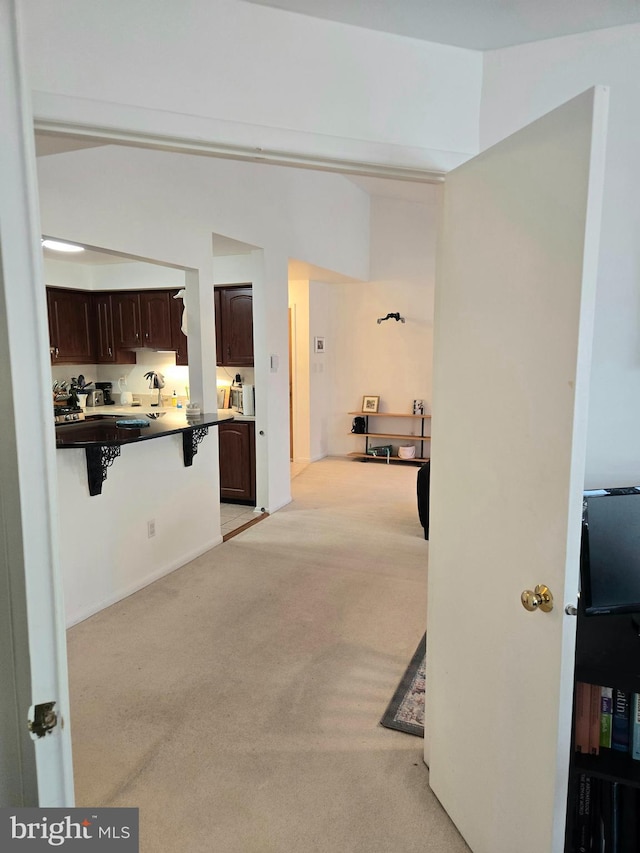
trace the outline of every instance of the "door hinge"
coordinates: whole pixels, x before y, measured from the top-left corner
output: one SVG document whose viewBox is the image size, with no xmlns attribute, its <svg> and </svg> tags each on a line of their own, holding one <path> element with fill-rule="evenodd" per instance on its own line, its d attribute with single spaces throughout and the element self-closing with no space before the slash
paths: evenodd
<svg viewBox="0 0 640 853">
<path fill-rule="evenodd" d="M 36 737 L 40 738 L 51 732 L 56 726 L 58 722 L 57 713 L 53 710 L 57 702 L 53 701 L 39 704 L 34 706 L 33 711 L 33 720 L 28 721 L 29 732 Z"/>
</svg>

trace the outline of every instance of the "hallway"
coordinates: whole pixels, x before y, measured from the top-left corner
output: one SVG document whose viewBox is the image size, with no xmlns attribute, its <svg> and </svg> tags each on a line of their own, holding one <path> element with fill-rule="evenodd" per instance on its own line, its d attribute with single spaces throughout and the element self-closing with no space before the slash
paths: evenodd
<svg viewBox="0 0 640 853">
<path fill-rule="evenodd" d="M 142 853 L 309 853 L 392 853 L 459 853 L 469 850 L 428 788 L 428 772 L 422 760 L 422 739 L 379 727 L 379 720 L 425 628 L 427 544 L 417 518 L 415 495 L 416 467 L 327 459 L 308 466 L 291 482 L 295 498 L 290 505 L 170 575 L 69 630 L 69 649 L 76 795 L 79 806 L 139 806 Z"/>
</svg>

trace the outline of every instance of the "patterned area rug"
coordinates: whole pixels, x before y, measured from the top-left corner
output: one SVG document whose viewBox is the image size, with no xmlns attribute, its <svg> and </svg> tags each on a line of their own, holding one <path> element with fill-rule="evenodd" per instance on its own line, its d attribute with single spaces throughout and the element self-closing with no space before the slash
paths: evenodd
<svg viewBox="0 0 640 853">
<path fill-rule="evenodd" d="M 419 736 L 424 738 L 425 693 L 426 633 L 420 642 L 412 659 L 381 720 L 383 726 Z"/>
</svg>

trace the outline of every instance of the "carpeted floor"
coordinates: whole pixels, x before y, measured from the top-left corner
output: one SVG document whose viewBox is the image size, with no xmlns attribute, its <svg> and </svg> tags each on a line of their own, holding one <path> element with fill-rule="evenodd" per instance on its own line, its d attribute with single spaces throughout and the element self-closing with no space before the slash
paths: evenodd
<svg viewBox="0 0 640 853">
<path fill-rule="evenodd" d="M 424 738 L 426 674 L 426 633 L 421 640 L 381 720 L 381 724 L 386 727 L 419 736 Z"/>
<path fill-rule="evenodd" d="M 294 503 L 168 576 L 71 629 L 68 636 L 74 764 L 78 805 L 140 807 L 141 853 L 333 853 L 341 849 L 350 853 L 462 853 L 469 850 L 430 789 L 420 740 L 379 726 L 379 718 L 425 626 L 428 546 L 416 515 L 415 468 L 329 459 L 307 466 L 293 481 Z"/>
</svg>

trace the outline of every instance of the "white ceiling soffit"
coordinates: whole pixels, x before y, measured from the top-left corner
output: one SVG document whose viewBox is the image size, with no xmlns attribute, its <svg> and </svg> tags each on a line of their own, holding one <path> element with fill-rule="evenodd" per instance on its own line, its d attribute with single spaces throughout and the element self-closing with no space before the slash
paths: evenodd
<svg viewBox="0 0 640 853">
<path fill-rule="evenodd" d="M 43 255 L 46 260 L 51 261 L 91 266 L 111 264 L 133 263 L 138 262 L 138 259 L 98 251 L 90 249 L 77 253 L 66 253 L 53 250 L 43 247 Z"/>
<path fill-rule="evenodd" d="M 288 263 L 288 277 L 289 281 L 317 281 L 325 283 L 348 283 L 359 282 L 361 280 L 303 261 L 291 258 Z"/>
<path fill-rule="evenodd" d="M 40 157 L 64 153 L 71 151 L 87 148 L 98 147 L 105 144 L 101 141 L 96 141 L 86 137 L 75 137 L 71 135 L 52 134 L 40 132 L 35 132 L 35 140 L 36 156 Z"/>
<path fill-rule="evenodd" d="M 150 134 L 136 131 L 87 125 L 80 125 L 48 120 L 35 119 L 36 155 L 40 150 L 48 154 L 54 153 L 52 139 L 58 137 L 58 149 L 55 153 L 112 144 L 187 154 L 239 160 L 269 165 L 287 166 L 350 175 L 354 174 L 428 183 L 441 183 L 445 177 L 443 171 L 423 167 L 395 165 L 289 151 L 233 145 L 208 140 Z M 462 157 L 456 153 L 456 159 Z M 81 144 L 84 139 L 88 144 Z"/>
<path fill-rule="evenodd" d="M 437 185 L 426 183 L 393 180 L 375 177 L 346 175 L 345 177 L 371 196 L 398 199 L 409 202 L 430 203 L 438 190 Z"/>
<path fill-rule="evenodd" d="M 247 0 L 255 4 L 282 9 L 314 17 L 438 43 L 478 50 L 488 50 L 640 21 L 640 2 L 636 0 L 537 0 L 432 0 Z"/>
<path fill-rule="evenodd" d="M 250 254 L 252 251 L 261 248 L 229 237 L 213 233 L 213 257 L 219 257 Z"/>
<path fill-rule="evenodd" d="M 106 250 L 85 246 L 83 252 L 75 253 L 65 253 L 43 247 L 43 257 L 48 260 L 90 266 L 99 266 L 109 264 L 136 263 L 155 263 L 160 266 L 170 266 L 169 264 L 145 258 L 123 255 Z M 221 257 L 248 254 L 258 247 L 222 235 L 212 234 L 213 257 Z"/>
</svg>

